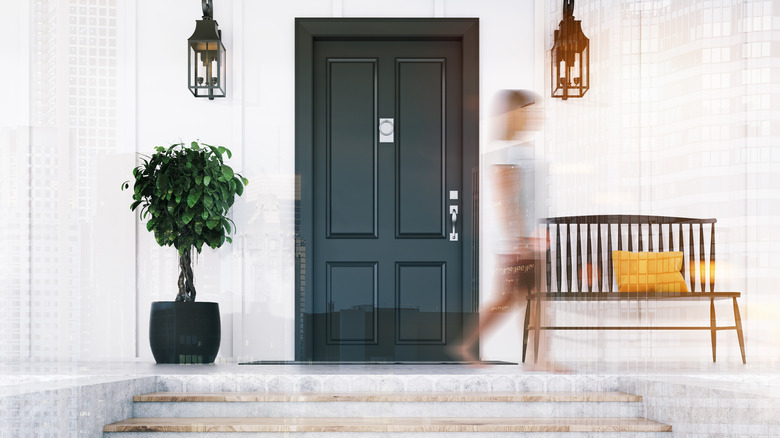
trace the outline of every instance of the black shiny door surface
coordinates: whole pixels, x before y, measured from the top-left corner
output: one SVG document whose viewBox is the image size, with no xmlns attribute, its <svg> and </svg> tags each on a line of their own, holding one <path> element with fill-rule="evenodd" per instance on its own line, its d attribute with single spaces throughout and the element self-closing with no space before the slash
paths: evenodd
<svg viewBox="0 0 780 438">
<path fill-rule="evenodd" d="M 434 361 L 451 359 L 447 347 L 461 340 L 463 327 L 462 240 L 452 240 L 453 218 L 451 207 L 459 207 L 455 219 L 455 232 L 462 235 L 457 215 L 462 211 L 461 70 L 461 41 L 316 41 L 314 47 L 314 124 L 313 161 L 314 239 L 311 243 L 312 303 L 308 303 L 312 361 Z"/>
</svg>

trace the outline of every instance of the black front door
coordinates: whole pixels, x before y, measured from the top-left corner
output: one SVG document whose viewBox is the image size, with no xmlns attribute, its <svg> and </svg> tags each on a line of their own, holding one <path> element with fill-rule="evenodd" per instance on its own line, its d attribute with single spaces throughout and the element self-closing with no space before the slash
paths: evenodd
<svg viewBox="0 0 780 438">
<path fill-rule="evenodd" d="M 471 181 L 463 182 L 471 174 L 463 168 L 463 91 L 462 40 L 427 40 L 379 38 L 372 40 L 314 40 L 312 50 L 312 91 L 311 238 L 306 244 L 306 281 L 309 292 L 299 304 L 305 309 L 304 326 L 307 348 L 305 359 L 320 361 L 435 361 L 451 359 L 448 347 L 462 341 L 465 314 L 471 314 L 472 284 L 464 284 L 464 269 L 473 269 L 463 255 L 472 251 L 471 230 L 463 231 L 463 214 L 472 210 Z"/>
</svg>

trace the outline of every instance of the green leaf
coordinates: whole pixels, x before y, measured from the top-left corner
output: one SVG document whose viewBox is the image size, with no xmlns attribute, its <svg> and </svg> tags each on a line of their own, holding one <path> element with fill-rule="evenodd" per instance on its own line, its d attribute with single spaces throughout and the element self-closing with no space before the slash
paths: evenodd
<svg viewBox="0 0 780 438">
<path fill-rule="evenodd" d="M 241 177 L 242 181 L 245 186 L 249 184 L 249 180 L 247 178 Z"/>
<path fill-rule="evenodd" d="M 243 193 L 244 187 L 242 184 L 240 179 L 237 179 L 237 181 L 235 185 L 235 191 L 240 197 Z"/>
<path fill-rule="evenodd" d="M 221 170 L 223 177 L 224 175 L 225 180 L 229 180 L 233 178 L 234 174 L 234 173 L 231 167 L 226 165 L 222 165 Z"/>
<path fill-rule="evenodd" d="M 228 159 L 232 158 L 232 154 L 230 150 L 227 148 L 220 146 L 218 148 L 220 152 L 221 155 L 227 154 L 228 158 Z"/>
<path fill-rule="evenodd" d="M 169 181 L 168 176 L 164 173 L 162 173 L 158 176 L 156 184 L 157 189 L 163 192 L 167 191 L 168 185 L 169 185 Z"/>
<path fill-rule="evenodd" d="M 214 202 L 213 198 L 209 196 L 204 196 L 203 199 L 203 205 L 208 209 L 210 209 L 212 206 Z"/>
<path fill-rule="evenodd" d="M 231 227 L 228 221 L 223 218 L 221 222 L 226 231 L 227 235 L 231 233 Z"/>
<path fill-rule="evenodd" d="M 207 220 L 206 225 L 208 229 L 213 229 L 217 227 L 220 223 L 220 219 L 218 218 L 214 219 L 211 219 Z"/>
<path fill-rule="evenodd" d="M 192 208 L 197 202 L 201 196 L 203 192 L 197 191 L 193 192 L 190 192 L 189 197 L 188 195 L 187 202 L 188 206 Z"/>
<path fill-rule="evenodd" d="M 210 175 L 206 175 L 205 177 L 204 175 L 203 182 L 204 186 L 208 186 L 211 180 L 211 176 Z"/>
<path fill-rule="evenodd" d="M 206 211 L 204 210 L 201 215 L 201 218 L 204 220 L 208 219 L 209 214 L 208 211 Z"/>
<path fill-rule="evenodd" d="M 187 224 L 192 220 L 195 214 L 193 211 L 189 210 L 188 210 L 183 213 L 181 218 L 184 223 Z"/>
<path fill-rule="evenodd" d="M 145 189 L 149 182 L 143 183 L 137 180 L 135 184 L 134 185 L 134 194 L 136 195 L 140 195 L 144 189 Z"/>
<path fill-rule="evenodd" d="M 133 202 L 130 207 L 131 211 L 134 211 L 142 201 L 141 200 L 137 200 Z"/>
<path fill-rule="evenodd" d="M 200 150 L 199 144 L 195 141 L 192 141 L 191 144 L 191 148 L 194 150 Z"/>
<path fill-rule="evenodd" d="M 146 225 L 146 227 L 148 231 L 152 231 L 157 221 L 157 218 L 154 217 L 148 221 Z"/>
</svg>

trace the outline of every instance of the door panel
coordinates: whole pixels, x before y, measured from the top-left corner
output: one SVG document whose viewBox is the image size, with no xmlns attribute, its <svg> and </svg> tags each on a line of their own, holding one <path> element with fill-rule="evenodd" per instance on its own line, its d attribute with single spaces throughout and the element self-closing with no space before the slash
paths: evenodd
<svg viewBox="0 0 780 438">
<path fill-rule="evenodd" d="M 397 305 L 398 313 L 396 343 L 401 344 L 446 344 L 446 314 L 445 310 L 446 300 L 446 264 L 435 262 L 431 263 L 419 262 L 398 262 L 396 266 L 396 294 L 398 301 Z"/>
<path fill-rule="evenodd" d="M 386 360 L 449 360 L 446 347 L 462 339 L 464 288 L 462 284 L 463 242 L 448 239 L 451 226 L 448 205 L 459 203 L 444 196 L 451 191 L 462 191 L 461 90 L 461 43 L 457 41 L 314 41 L 313 214 L 311 333 L 312 360 L 361 361 Z M 379 143 L 379 118 L 394 118 L 394 143 Z"/>
<path fill-rule="evenodd" d="M 359 344 L 377 344 L 377 319 L 376 304 L 378 295 L 377 268 L 377 263 L 361 263 L 327 262 L 327 343 L 333 345 L 354 343 Z"/>
<path fill-rule="evenodd" d="M 445 59 L 398 59 L 396 73 L 397 126 L 399 133 L 397 142 L 396 181 L 398 185 L 396 202 L 398 237 L 444 238 L 444 200 L 447 152 L 444 133 L 446 111 L 445 100 L 446 78 Z"/>
<path fill-rule="evenodd" d="M 328 59 L 326 80 L 327 94 L 327 165 L 327 221 L 329 238 L 366 237 L 376 238 L 376 215 L 377 211 L 376 188 L 377 167 L 373 125 L 377 115 L 376 100 L 376 59 Z"/>
</svg>

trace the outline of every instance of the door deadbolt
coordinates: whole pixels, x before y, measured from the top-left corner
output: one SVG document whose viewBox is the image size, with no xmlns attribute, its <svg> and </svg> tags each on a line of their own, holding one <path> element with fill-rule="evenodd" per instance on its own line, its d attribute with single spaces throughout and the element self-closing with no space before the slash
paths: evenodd
<svg viewBox="0 0 780 438">
<path fill-rule="evenodd" d="M 390 143 L 394 142 L 394 118 L 380 118 L 378 126 L 379 134 L 379 143 Z"/>
</svg>

